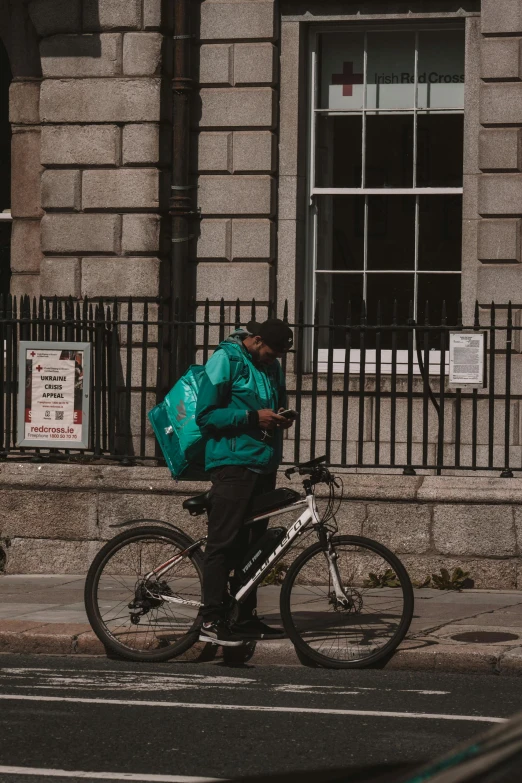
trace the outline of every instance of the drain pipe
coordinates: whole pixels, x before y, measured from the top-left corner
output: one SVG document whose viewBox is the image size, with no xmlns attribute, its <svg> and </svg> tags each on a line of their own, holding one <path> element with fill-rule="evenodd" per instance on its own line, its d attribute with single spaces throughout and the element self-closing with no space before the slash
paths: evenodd
<svg viewBox="0 0 522 783">
<path fill-rule="evenodd" d="M 194 214 L 191 194 L 190 175 L 190 121 L 193 84 L 191 76 L 191 51 L 192 45 L 191 24 L 191 0 L 173 0 L 174 20 L 172 84 L 172 173 L 169 212 L 171 219 L 172 241 L 170 279 L 170 303 L 171 319 L 174 315 L 176 298 L 179 300 L 179 316 L 183 321 L 186 317 L 191 294 L 188 267 L 189 256 L 188 252 L 190 236 L 189 231 L 190 219 Z"/>
</svg>

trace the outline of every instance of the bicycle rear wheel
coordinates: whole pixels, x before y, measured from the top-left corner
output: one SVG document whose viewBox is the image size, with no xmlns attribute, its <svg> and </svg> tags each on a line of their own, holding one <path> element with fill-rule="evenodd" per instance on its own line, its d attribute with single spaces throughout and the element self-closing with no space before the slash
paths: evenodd
<svg viewBox="0 0 522 783">
<path fill-rule="evenodd" d="M 199 628 L 196 620 L 202 595 L 202 575 L 203 559 L 198 549 L 184 556 L 160 579 L 144 579 L 147 574 L 178 554 L 182 553 L 193 543 L 191 539 L 171 529 L 158 525 L 138 527 L 124 532 L 107 543 L 96 556 L 88 572 L 85 588 L 85 607 L 92 628 L 105 647 L 120 656 L 133 661 L 163 661 L 185 652 L 197 641 Z"/>
<path fill-rule="evenodd" d="M 316 664 L 332 668 L 362 668 L 377 663 L 392 653 L 404 638 L 411 622 L 413 611 L 413 592 L 408 574 L 399 559 L 383 545 L 365 538 L 353 536 L 337 536 L 332 539 L 343 592 L 342 600 L 337 595 L 331 580 L 328 560 L 323 544 L 317 543 L 305 550 L 290 567 L 281 591 L 281 615 L 286 632 L 298 651 Z"/>
</svg>

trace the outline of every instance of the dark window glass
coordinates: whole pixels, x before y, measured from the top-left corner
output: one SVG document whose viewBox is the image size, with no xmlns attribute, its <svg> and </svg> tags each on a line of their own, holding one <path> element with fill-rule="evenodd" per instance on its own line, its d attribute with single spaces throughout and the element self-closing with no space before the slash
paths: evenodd
<svg viewBox="0 0 522 783">
<path fill-rule="evenodd" d="M 405 323 L 409 315 L 409 307 L 414 298 L 414 275 L 404 274 L 369 274 L 367 280 L 367 296 L 368 320 L 372 323 L 376 322 L 378 302 L 380 303 L 381 323 L 391 324 L 394 310 L 394 302 L 397 302 L 397 315 L 399 323 Z"/>
<path fill-rule="evenodd" d="M 10 265 L 10 253 L 11 231 L 11 223 L 7 221 L 0 221 L 0 295 L 7 295 L 9 292 L 9 286 L 11 274 Z"/>
<path fill-rule="evenodd" d="M 434 325 L 441 323 L 442 311 L 442 302 L 446 303 L 447 324 L 455 325 L 457 321 L 458 305 L 460 298 L 461 276 L 457 274 L 428 274 L 418 275 L 418 316 L 417 320 L 419 324 L 424 323 L 426 313 L 425 306 L 427 300 L 429 304 L 429 322 Z"/>
<path fill-rule="evenodd" d="M 342 325 L 346 323 L 349 309 L 351 305 L 352 320 L 354 324 L 359 322 L 363 295 L 363 274 L 316 274 L 316 288 L 319 322 L 323 324 L 328 324 L 331 304 L 333 304 L 334 321 L 335 325 Z M 345 348 L 344 330 L 336 330 L 334 336 L 334 343 L 336 348 Z M 321 329 L 319 337 L 319 348 L 328 348 L 328 329 Z"/>
<path fill-rule="evenodd" d="M 462 114 L 418 114 L 418 123 L 417 187 L 462 187 L 463 181 L 463 123 L 464 119 Z"/>
<path fill-rule="evenodd" d="M 450 196 L 419 196 L 419 233 L 418 266 L 419 270 L 460 270 L 461 266 L 462 238 L 462 195 Z"/>
<path fill-rule="evenodd" d="M 366 187 L 396 188 L 413 186 L 413 115 L 368 115 L 366 122 Z"/>
<path fill-rule="evenodd" d="M 317 117 L 316 138 L 316 178 L 315 183 L 317 187 L 361 187 L 362 145 L 362 116 L 338 116 L 328 117 L 320 115 Z"/>
<path fill-rule="evenodd" d="M 10 67 L 6 51 L 0 40 L 0 212 L 10 207 L 11 157 L 11 127 L 9 121 L 9 86 L 11 79 Z M 9 291 L 9 284 L 11 272 L 10 267 L 10 255 L 11 223 L 6 221 L 0 221 L 0 295 L 6 295 Z"/>
<path fill-rule="evenodd" d="M 397 270 L 414 269 L 415 239 L 415 196 L 378 196 L 368 196 L 368 235 L 367 268 L 371 270 Z"/>
<path fill-rule="evenodd" d="M 10 195 L 11 127 L 9 121 L 9 88 L 11 77 L 9 62 L 6 51 L 2 42 L 0 40 L 0 212 L 10 207 Z"/>
<path fill-rule="evenodd" d="M 350 270 L 364 269 L 364 196 L 319 196 L 318 200 L 319 208 L 317 250 L 317 269 Z"/>
</svg>

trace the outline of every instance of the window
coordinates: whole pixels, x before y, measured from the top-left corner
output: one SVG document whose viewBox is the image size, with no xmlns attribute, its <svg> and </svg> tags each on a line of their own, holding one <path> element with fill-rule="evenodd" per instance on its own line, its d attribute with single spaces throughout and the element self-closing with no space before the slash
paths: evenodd
<svg viewBox="0 0 522 783">
<path fill-rule="evenodd" d="M 0 295 L 5 295 L 9 292 L 10 266 L 11 219 L 10 206 L 10 192 L 11 130 L 9 122 L 9 87 L 11 76 L 7 52 L 0 40 Z"/>
<path fill-rule="evenodd" d="M 449 323 L 455 321 L 460 293 L 462 210 L 464 73 L 464 29 L 404 28 L 377 29 L 315 32 L 312 37 L 311 56 L 312 93 L 310 147 L 310 239 L 313 268 L 313 295 L 310 303 L 317 301 L 320 323 L 327 323 L 332 302 L 337 325 L 346 322 L 349 301 L 357 319 L 363 298 L 366 302 L 369 320 L 374 324 L 379 304 L 382 323 L 391 323 L 395 301 L 399 323 L 407 320 L 411 300 L 415 320 L 424 321 L 426 299 L 430 303 L 429 318 L 434 324 L 439 317 L 442 300 L 446 301 Z"/>
</svg>

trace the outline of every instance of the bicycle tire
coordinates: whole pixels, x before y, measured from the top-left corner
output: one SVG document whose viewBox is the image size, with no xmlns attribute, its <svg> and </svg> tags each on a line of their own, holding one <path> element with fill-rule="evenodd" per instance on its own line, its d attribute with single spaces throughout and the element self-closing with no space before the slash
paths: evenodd
<svg viewBox="0 0 522 783">
<path fill-rule="evenodd" d="M 349 589 L 360 605 L 358 609 L 343 613 L 345 617 L 358 617 L 362 634 L 369 635 L 370 623 L 366 621 L 366 631 L 362 630 L 361 620 L 364 607 L 363 593 L 366 595 L 366 605 L 370 604 L 370 598 L 398 595 L 395 591 L 402 590 L 402 609 L 397 628 L 389 640 L 377 649 L 365 655 L 351 653 L 348 658 L 335 657 L 333 643 L 330 648 L 331 655 L 313 648 L 306 636 L 315 621 L 318 634 L 326 635 L 328 626 L 322 626 L 309 616 L 317 613 L 303 608 L 308 604 L 327 606 L 334 605 L 334 592 L 330 584 L 326 593 L 326 586 L 309 585 L 311 570 L 300 580 L 304 567 L 310 567 L 310 561 L 320 553 L 326 558 L 324 547 L 318 542 L 307 548 L 292 564 L 283 583 L 280 600 L 280 610 L 285 631 L 299 653 L 318 665 L 327 668 L 363 668 L 374 665 L 391 655 L 405 637 L 412 619 L 414 604 L 413 590 L 406 570 L 397 556 L 381 544 L 366 538 L 346 535 L 333 537 L 332 542 L 337 551 L 342 546 L 358 548 L 355 554 L 361 556 L 355 566 L 361 572 L 356 576 L 352 575 L 352 584 L 348 586 L 342 576 L 343 587 Z M 361 575 L 363 569 L 380 557 L 392 570 L 400 586 L 382 588 L 365 585 Z M 357 621 L 345 622 L 345 635 L 353 634 Z M 306 597 L 306 590 L 315 598 L 297 598 L 299 588 Z M 375 625 L 380 616 L 369 612 L 368 616 Z M 339 621 L 329 620 L 330 624 L 339 626 Z M 373 560 L 364 561 L 367 552 Z M 293 591 L 296 597 L 292 611 Z M 296 611 L 300 604 L 301 612 Z M 340 612 L 334 606 L 333 611 Z"/>
<path fill-rule="evenodd" d="M 121 607 L 122 619 L 128 613 L 128 631 L 126 635 L 121 631 L 118 638 L 108 625 L 107 612 L 103 613 L 99 600 L 104 601 L 109 589 L 119 592 L 116 600 L 127 592 L 131 602 L 135 596 L 139 580 L 139 574 L 131 588 L 133 575 L 127 573 L 123 575 L 103 574 L 111 560 L 116 563 L 115 568 L 122 570 L 122 563 L 130 562 L 120 558 L 120 565 L 116 559 L 126 545 L 155 542 L 160 544 L 163 557 L 175 548 L 182 551 L 194 543 L 192 538 L 157 523 L 156 524 L 139 526 L 123 532 L 106 543 L 97 554 L 90 567 L 86 579 L 84 597 L 86 612 L 93 631 L 107 649 L 119 656 L 137 662 L 155 661 L 160 662 L 183 654 L 197 641 L 200 629 L 195 616 L 192 622 L 192 614 L 197 615 L 196 609 L 191 607 L 183 610 L 182 621 L 177 623 L 182 631 L 188 626 L 186 632 L 170 644 L 168 629 L 171 636 L 176 624 L 176 618 L 171 609 L 169 615 L 165 614 L 161 636 L 155 637 L 152 631 L 149 642 L 145 636 L 138 640 L 139 630 L 132 631 L 132 627 L 139 629 L 139 625 L 131 622 L 127 599 L 120 600 L 116 606 Z M 190 583 L 195 600 L 201 600 L 203 559 L 200 550 L 194 550 L 181 562 L 186 565 L 189 560 L 192 565 L 194 573 Z M 151 646 L 138 648 L 123 642 L 133 632 L 136 643 Z M 151 554 L 145 550 L 145 556 L 150 556 L 142 570 L 151 570 Z M 143 565 L 143 553 L 141 549 L 137 565 Z M 144 615 L 156 612 L 156 617 L 160 611 L 156 606 Z M 107 583 L 100 587 L 101 578 L 107 579 Z M 167 608 L 176 605 L 167 603 Z M 105 593 L 100 597 L 100 589 Z M 121 620 L 117 616 L 113 622 Z"/>
</svg>

